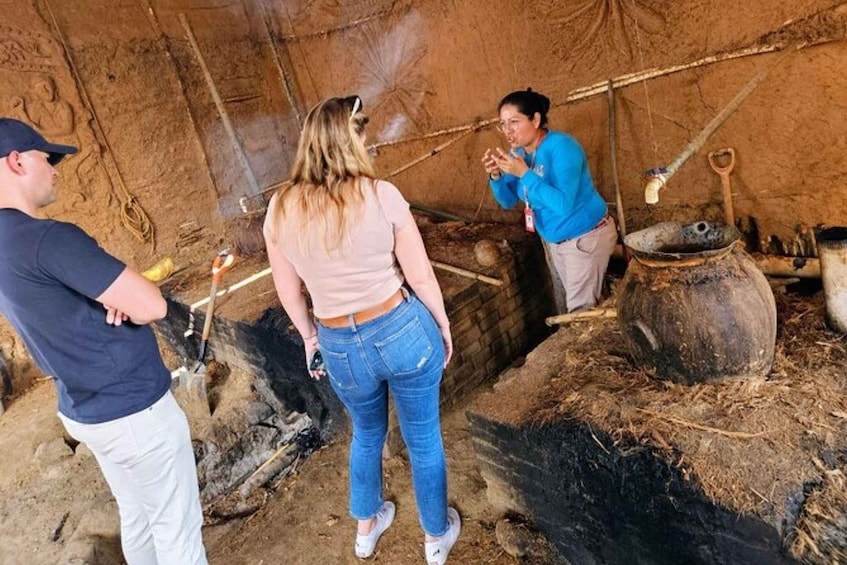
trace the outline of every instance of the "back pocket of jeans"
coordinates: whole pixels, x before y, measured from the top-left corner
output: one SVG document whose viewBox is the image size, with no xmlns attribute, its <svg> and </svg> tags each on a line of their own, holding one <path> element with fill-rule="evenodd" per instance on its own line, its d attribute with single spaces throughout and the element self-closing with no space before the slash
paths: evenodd
<svg viewBox="0 0 847 565">
<path fill-rule="evenodd" d="M 416 317 L 395 333 L 382 341 L 375 343 L 375 347 L 386 366 L 392 374 L 398 376 L 412 374 L 418 372 L 427 364 L 435 349 L 420 320 Z"/>
<path fill-rule="evenodd" d="M 334 385 L 341 390 L 349 390 L 357 387 L 357 383 L 351 369 L 347 354 L 346 352 L 331 352 L 322 347 L 321 352 L 323 356 L 327 372 Z"/>
</svg>

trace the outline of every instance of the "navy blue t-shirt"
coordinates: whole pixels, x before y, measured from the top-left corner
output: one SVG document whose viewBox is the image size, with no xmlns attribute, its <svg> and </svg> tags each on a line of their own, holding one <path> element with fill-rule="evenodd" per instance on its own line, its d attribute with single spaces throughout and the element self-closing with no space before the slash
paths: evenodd
<svg viewBox="0 0 847 565">
<path fill-rule="evenodd" d="M 170 387 L 171 377 L 162 361 L 152 329 L 127 322 L 117 327 L 106 324 L 106 310 L 96 299 L 112 284 L 125 268 L 124 264 L 104 251 L 91 237 L 73 224 L 33 218 L 17 209 L 0 209 L 0 311 L 20 334 L 33 357 L 43 371 L 54 378 L 57 386 L 59 411 L 68 418 L 83 423 L 100 423 L 116 419 L 145 409 L 162 397 Z"/>
</svg>

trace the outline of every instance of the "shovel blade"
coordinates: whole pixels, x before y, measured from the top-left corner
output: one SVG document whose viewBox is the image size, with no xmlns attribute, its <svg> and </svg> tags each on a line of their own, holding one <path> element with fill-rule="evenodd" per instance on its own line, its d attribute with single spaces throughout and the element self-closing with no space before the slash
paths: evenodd
<svg viewBox="0 0 847 565">
<path fill-rule="evenodd" d="M 191 369 L 181 367 L 173 377 L 177 386 L 174 390 L 174 394 L 178 402 L 190 420 L 207 420 L 211 418 L 211 411 L 207 393 L 206 378 L 206 364 L 198 363 Z"/>
</svg>

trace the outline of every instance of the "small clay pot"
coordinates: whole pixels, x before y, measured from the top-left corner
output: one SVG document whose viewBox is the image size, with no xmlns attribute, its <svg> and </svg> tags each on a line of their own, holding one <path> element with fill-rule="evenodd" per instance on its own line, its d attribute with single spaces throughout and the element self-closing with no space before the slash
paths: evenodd
<svg viewBox="0 0 847 565">
<path fill-rule="evenodd" d="M 478 263 L 483 266 L 493 266 L 500 262 L 501 255 L 500 250 L 496 243 L 488 239 L 483 239 L 476 243 L 474 247 L 474 254 Z"/>
</svg>

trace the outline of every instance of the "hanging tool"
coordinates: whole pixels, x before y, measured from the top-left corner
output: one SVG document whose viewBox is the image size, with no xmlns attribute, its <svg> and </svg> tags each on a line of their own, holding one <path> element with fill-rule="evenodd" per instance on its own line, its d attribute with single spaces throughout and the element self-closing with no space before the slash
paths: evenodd
<svg viewBox="0 0 847 565">
<path fill-rule="evenodd" d="M 789 52 L 784 52 L 774 62 L 763 69 L 749 81 L 745 85 L 735 96 L 683 150 L 669 166 L 647 170 L 644 175 L 648 181 L 643 192 L 646 204 L 657 204 L 659 200 L 659 192 L 693 154 L 700 149 L 705 142 L 740 106 L 743 102 L 752 92 L 767 76 L 772 69 L 782 62 Z"/>
<path fill-rule="evenodd" d="M 197 360 L 190 370 L 184 365 L 172 373 L 172 378 L 178 382 L 175 392 L 176 396 L 189 419 L 207 419 L 211 417 L 211 411 L 207 395 L 205 359 L 212 325 L 215 301 L 218 286 L 224 275 L 233 265 L 235 258 L 227 249 L 218 253 L 213 262 L 211 271 L 212 281 L 210 293 Z"/>
<path fill-rule="evenodd" d="M 713 170 L 720 176 L 722 187 L 722 197 L 724 209 L 725 221 L 726 225 L 735 226 L 735 221 L 732 198 L 731 181 L 731 174 L 735 168 L 736 160 L 735 150 L 732 148 L 726 148 L 713 151 L 708 154 L 708 161 Z M 729 155 L 729 162 L 724 166 L 720 166 L 716 159 Z"/>
</svg>

